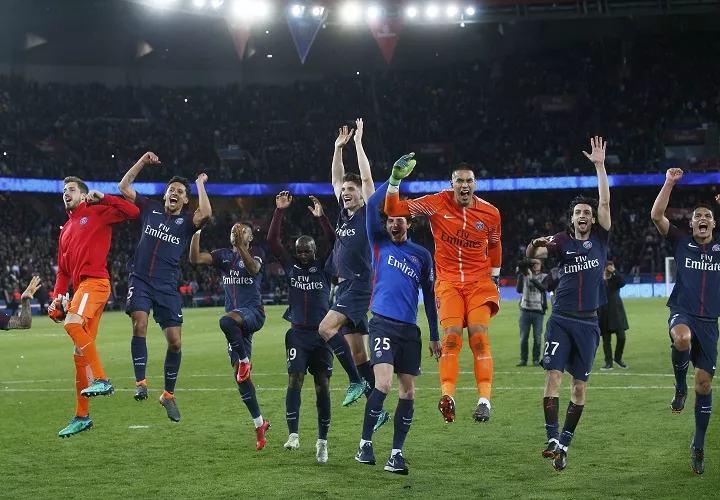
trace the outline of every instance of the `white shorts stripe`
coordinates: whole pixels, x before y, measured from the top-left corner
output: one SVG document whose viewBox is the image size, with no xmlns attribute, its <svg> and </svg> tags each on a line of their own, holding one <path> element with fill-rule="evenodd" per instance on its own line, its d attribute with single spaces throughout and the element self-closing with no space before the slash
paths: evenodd
<svg viewBox="0 0 720 500">
<path fill-rule="evenodd" d="M 89 297 L 89 293 L 84 293 L 79 306 L 77 314 L 81 316 L 82 316 L 83 313 L 87 303 Z"/>
</svg>

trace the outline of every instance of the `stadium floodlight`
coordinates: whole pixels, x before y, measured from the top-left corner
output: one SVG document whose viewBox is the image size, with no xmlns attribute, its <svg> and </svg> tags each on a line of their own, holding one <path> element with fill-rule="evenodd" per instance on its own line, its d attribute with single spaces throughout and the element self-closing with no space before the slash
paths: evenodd
<svg viewBox="0 0 720 500">
<path fill-rule="evenodd" d="M 381 12 L 379 7 L 374 5 L 369 7 L 367 11 L 367 15 L 368 19 L 373 20 L 377 20 L 380 16 Z"/>
<path fill-rule="evenodd" d="M 465 13 L 469 16 L 473 16 L 475 13 L 475 8 L 471 6 L 465 9 Z"/>
<path fill-rule="evenodd" d="M 193 4 L 196 8 L 200 9 L 204 7 L 206 3 L 206 0 L 193 0 Z"/>
<path fill-rule="evenodd" d="M 418 13 L 418 9 L 417 8 L 413 6 L 409 6 L 406 10 L 406 15 L 410 18 L 414 18 L 416 17 Z"/>
<path fill-rule="evenodd" d="M 156 7 L 166 7 L 168 6 L 176 0 L 155 0 L 154 3 Z"/>
<path fill-rule="evenodd" d="M 347 23 L 354 23 L 358 21 L 361 15 L 360 7 L 355 3 L 349 3 L 344 5 L 341 9 L 340 14 L 342 20 Z"/>
<path fill-rule="evenodd" d="M 224 1 L 225 0 L 211 0 L 211 4 L 212 8 L 217 10 L 218 9 L 223 5 Z"/>
<path fill-rule="evenodd" d="M 250 10 L 253 17 L 257 19 L 267 19 L 271 12 L 271 8 L 270 4 L 266 1 L 261 0 L 250 3 Z"/>
<path fill-rule="evenodd" d="M 437 17 L 438 13 L 438 8 L 435 4 L 431 4 L 427 6 L 426 12 L 426 16 L 429 18 L 433 18 Z"/>
<path fill-rule="evenodd" d="M 301 17 L 304 11 L 304 6 L 296 4 L 291 7 L 291 14 L 295 17 Z"/>
<path fill-rule="evenodd" d="M 325 9 L 321 6 L 313 6 L 312 11 L 313 18 L 314 17 L 321 17 L 323 14 Z"/>
<path fill-rule="evenodd" d="M 446 13 L 447 17 L 456 17 L 459 11 L 458 7 L 454 5 L 449 5 L 446 10 Z"/>
</svg>

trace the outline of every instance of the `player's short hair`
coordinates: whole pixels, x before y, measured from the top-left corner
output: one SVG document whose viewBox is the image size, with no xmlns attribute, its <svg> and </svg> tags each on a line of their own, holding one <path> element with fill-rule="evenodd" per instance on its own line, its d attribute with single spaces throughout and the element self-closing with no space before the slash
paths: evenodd
<svg viewBox="0 0 720 500">
<path fill-rule="evenodd" d="M 238 224 L 243 225 L 247 227 L 254 233 L 254 226 L 251 222 L 247 221 L 239 221 L 235 224 Z"/>
<path fill-rule="evenodd" d="M 176 175 L 171 178 L 167 183 L 165 191 L 167 191 L 167 190 L 171 184 L 176 183 L 180 183 L 185 187 L 186 191 L 186 195 L 190 195 L 191 194 L 191 190 L 190 183 L 188 179 L 184 177 Z"/>
<path fill-rule="evenodd" d="M 464 162 L 461 162 L 457 164 L 451 169 L 450 175 L 451 179 L 455 176 L 458 171 L 469 171 L 473 172 L 473 176 L 475 175 L 473 167 L 469 164 Z"/>
<path fill-rule="evenodd" d="M 89 191 L 87 184 L 81 179 L 79 177 L 73 176 L 69 176 L 64 179 L 63 184 L 64 186 L 70 183 L 75 182 L 80 190 L 82 194 L 87 194 Z"/>
<path fill-rule="evenodd" d="M 361 176 L 355 173 L 349 172 L 344 174 L 342 181 L 345 182 L 351 182 L 356 183 L 358 187 L 362 187 L 362 181 Z"/>
<path fill-rule="evenodd" d="M 583 196 L 576 196 L 572 201 L 569 208 L 570 216 L 571 220 L 574 210 L 575 206 L 581 204 L 585 204 L 591 206 L 592 216 L 597 219 L 598 200 L 594 198 Z"/>
<path fill-rule="evenodd" d="M 714 218 L 714 210 L 713 208 L 710 204 L 702 202 L 697 204 L 693 207 L 693 214 L 697 209 L 702 208 L 704 208 L 709 210 Z"/>
</svg>

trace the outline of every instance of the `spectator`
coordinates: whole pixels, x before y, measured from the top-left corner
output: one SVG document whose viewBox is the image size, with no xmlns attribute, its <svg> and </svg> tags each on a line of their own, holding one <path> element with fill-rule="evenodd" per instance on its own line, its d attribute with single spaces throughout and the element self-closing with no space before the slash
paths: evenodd
<svg viewBox="0 0 720 500">
<path fill-rule="evenodd" d="M 520 360 L 516 366 L 526 366 L 528 361 L 528 345 L 530 328 L 533 328 L 533 338 L 532 361 L 533 366 L 539 366 L 544 316 L 547 309 L 547 274 L 542 272 L 542 262 L 538 259 L 529 259 L 521 262 L 518 272 L 517 292 L 521 294 L 519 323 L 520 333 Z"/>
<path fill-rule="evenodd" d="M 622 368 L 628 368 L 623 359 L 623 355 L 626 338 L 626 332 L 629 328 L 628 322 L 623 302 L 618 291 L 626 285 L 622 277 L 617 271 L 613 263 L 609 261 L 605 267 L 604 279 L 607 296 L 607 303 L 599 309 L 599 325 L 602 336 L 605 359 L 603 370 L 613 370 L 613 361 Z M 617 338 L 614 358 L 612 353 L 611 339 L 612 333 L 616 334 Z"/>
</svg>

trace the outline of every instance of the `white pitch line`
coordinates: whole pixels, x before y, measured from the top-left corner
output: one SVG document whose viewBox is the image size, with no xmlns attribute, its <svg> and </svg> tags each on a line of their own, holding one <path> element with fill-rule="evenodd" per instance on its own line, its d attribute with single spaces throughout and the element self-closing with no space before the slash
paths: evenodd
<svg viewBox="0 0 720 500">
<path fill-rule="evenodd" d="M 674 386 L 593 386 L 588 390 L 653 390 L 655 389 L 668 390 L 674 389 Z M 48 388 L 14 388 L 12 389 L 0 389 L 0 393 L 15 393 L 34 392 L 47 393 L 61 392 L 66 393 L 71 391 L 70 389 Z M 237 388 L 228 387 L 226 388 L 191 388 L 177 389 L 176 392 L 237 392 Z M 544 387 L 539 386 L 537 387 L 492 387 L 497 391 L 543 391 Z M 264 387 L 256 386 L 257 392 L 268 391 L 286 391 L 288 387 Z M 432 388 L 424 388 L 418 387 L 415 391 L 440 391 L 440 387 Z M 476 391 L 478 387 L 457 387 L 456 390 L 467 391 Z M 114 392 L 134 392 L 134 389 L 116 388 Z M 346 387 L 331 387 L 330 391 L 347 391 Z M 314 388 L 304 388 L 303 390 L 314 392 Z"/>
<path fill-rule="evenodd" d="M 618 376 L 641 377 L 674 377 L 674 374 L 668 373 L 636 373 L 623 371 L 622 373 L 593 372 L 591 376 Z M 0 381 L 0 385 L 5 384 L 24 384 L 66 382 L 73 382 L 75 379 L 66 378 L 62 379 L 42 379 L 14 380 Z M 190 374 L 186 375 L 182 374 L 179 378 L 233 378 L 232 372 L 221 374 Z M 528 371 L 518 371 L 516 372 L 494 372 L 494 375 L 512 375 L 535 376 L 545 376 L 545 371 L 530 372 Z M 252 372 L 253 377 L 274 376 L 286 376 L 288 372 L 257 373 Z M 124 376 L 120 377 L 112 377 L 111 380 L 130 380 L 135 378 L 131 376 Z M 436 375 L 440 372 L 426 371 L 422 375 Z M 163 376 L 148 376 L 147 379 L 163 379 Z M 475 372 L 469 371 L 464 371 L 459 374 L 466 375 L 471 375 Z"/>
</svg>

